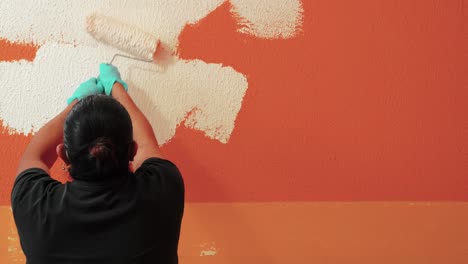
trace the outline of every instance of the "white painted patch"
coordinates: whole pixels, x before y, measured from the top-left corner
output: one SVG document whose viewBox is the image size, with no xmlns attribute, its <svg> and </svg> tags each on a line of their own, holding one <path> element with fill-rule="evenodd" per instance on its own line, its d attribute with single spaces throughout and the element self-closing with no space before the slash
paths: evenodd
<svg viewBox="0 0 468 264">
<path fill-rule="evenodd" d="M 95 48 L 81 46 L 75 47 L 69 44 L 46 43 L 38 51 L 34 62 L 21 61 L 17 62 L 0 62 L 0 93 L 4 96 L 0 97 L 0 117 L 4 120 L 4 124 L 18 132 L 25 133 L 36 131 L 49 120 L 66 107 L 66 100 L 73 92 L 76 86 L 90 77 L 99 75 L 97 62 L 104 61 L 106 57 L 111 56 L 111 52 L 96 52 Z"/>
<path fill-rule="evenodd" d="M 66 99 L 81 82 L 92 76 L 98 76 L 98 63 L 109 61 L 118 50 L 97 42 L 85 30 L 86 16 L 96 11 L 157 35 L 169 50 L 175 48 L 178 36 L 186 23 L 193 23 L 205 16 L 224 1 L 219 0 L 201 1 L 186 1 L 176 4 L 171 1 L 63 1 L 56 2 L 28 0 L 0 1 L 0 37 L 15 41 L 37 42 L 41 45 L 34 62 L 0 62 L 0 92 L 4 95 L 0 99 L 0 116 L 4 123 L 16 132 L 26 133 L 36 131 L 49 120 L 64 108 Z M 186 126 L 204 131 L 206 135 L 226 144 L 234 127 L 235 120 L 248 85 L 245 77 L 231 68 L 215 64 L 207 64 L 198 60 L 188 62 L 170 57 L 164 67 L 125 59 L 116 60 L 114 64 L 118 66 L 124 79 L 129 83 L 131 94 L 150 120 L 161 145 L 174 136 L 176 127 L 187 117 Z"/>
<path fill-rule="evenodd" d="M 175 134 L 176 127 L 186 118 L 185 126 L 204 131 L 206 135 L 223 143 L 227 143 L 228 139 L 234 128 L 234 122 L 241 107 L 241 103 L 248 86 L 247 79 L 230 67 L 224 67 L 219 64 L 208 64 L 200 60 L 187 61 L 183 60 L 176 60 L 173 65 L 166 69 L 153 64 L 141 62 L 131 65 L 125 72 L 130 86 L 129 90 L 132 97 L 138 102 L 141 109 L 147 114 L 154 125 L 155 131 L 160 141 L 165 142 Z M 126 61 L 122 58 L 117 64 L 121 68 L 121 62 Z"/>
<path fill-rule="evenodd" d="M 21 252 L 21 249 L 18 248 L 18 243 L 17 241 L 19 240 L 16 228 L 14 225 L 12 225 L 10 221 L 8 221 L 9 223 L 8 234 L 7 238 L 8 244 L 8 253 L 12 254 Z"/>
<path fill-rule="evenodd" d="M 213 256 L 217 254 L 217 251 L 215 250 L 203 250 L 200 252 L 200 256 Z"/>
<path fill-rule="evenodd" d="M 218 249 L 216 247 L 216 243 L 214 242 L 209 243 L 205 242 L 206 243 L 202 243 L 199 245 L 202 249 L 203 248 L 200 252 L 200 256 L 214 256 L 218 253 Z"/>
<path fill-rule="evenodd" d="M 38 43 L 40 47 L 34 62 L 0 62 L 0 119 L 15 132 L 27 133 L 36 131 L 64 108 L 66 100 L 81 82 L 93 76 L 97 76 L 99 63 L 109 61 L 118 50 L 95 41 L 85 30 L 86 16 L 95 12 L 118 19 L 159 37 L 169 54 L 177 45 L 177 38 L 186 23 L 196 23 L 226 0 L 207 0 L 167 1 L 137 0 L 133 1 L 117 0 L 76 1 L 72 0 L 53 1 L 41 0 L 1 0 L 0 5 L 0 37 L 13 41 Z M 175 57 L 167 56 L 161 65 L 150 64 L 126 59 L 119 59 L 114 62 L 121 72 L 123 78 L 129 83 L 131 96 L 149 118 L 161 145 L 167 142 L 174 136 L 176 128 L 184 119 L 186 126 L 203 131 L 209 137 L 224 143 L 228 142 L 248 84 L 246 78 L 231 68 L 216 64 L 208 64 L 200 60 L 186 61 Z M 299 1 L 286 1 L 281 5 L 275 0 L 259 1 L 232 1 L 236 12 L 244 17 L 251 27 L 244 32 L 261 37 L 290 37 L 299 24 L 301 9 Z M 254 7 L 254 11 L 249 11 L 248 7 Z M 285 11 L 278 13 L 280 7 Z"/>
<path fill-rule="evenodd" d="M 164 67 L 154 64 L 119 58 L 114 63 L 121 71 L 123 79 L 128 81 L 130 93 L 152 124 L 159 141 L 162 145 L 174 136 L 176 127 L 182 122 L 189 112 L 193 113 L 187 117 L 186 126 L 204 131 L 206 135 L 223 143 L 227 142 L 234 127 L 234 122 L 241 105 L 242 100 L 248 85 L 245 77 L 231 68 L 215 64 L 208 64 L 199 60 L 187 61 L 175 59 L 171 67 Z M 66 99 L 81 82 L 92 76 L 98 76 L 98 63 L 112 56 L 113 52 L 91 47 L 47 43 L 40 48 L 34 62 L 0 62 L 0 92 L 4 95 L 0 100 L 0 115 L 6 125 L 24 133 L 37 130 L 64 108 Z"/>
<path fill-rule="evenodd" d="M 186 23 L 195 23 L 224 2 L 224 0 L 206 0 L 200 1 L 196 0 L 174 1 L 165 0 L 161 1 L 147 0 L 99 0 L 87 1 L 65 0 L 58 1 L 42 0 L 0 0 L 0 38 L 5 38 L 14 41 L 34 42 L 40 45 L 49 42 L 72 43 L 71 44 L 97 46 L 96 42 L 84 29 L 86 16 L 95 12 L 112 17 L 137 27 L 145 32 L 152 33 L 158 37 L 169 46 L 175 46 L 179 34 Z"/>
<path fill-rule="evenodd" d="M 255 35 L 260 38 L 274 39 L 275 38 L 283 38 L 285 39 L 294 37 L 301 29 L 303 21 L 303 8 L 300 0 L 230 0 L 233 7 L 232 12 L 241 19 L 242 27 L 239 31 L 243 33 Z"/>
</svg>

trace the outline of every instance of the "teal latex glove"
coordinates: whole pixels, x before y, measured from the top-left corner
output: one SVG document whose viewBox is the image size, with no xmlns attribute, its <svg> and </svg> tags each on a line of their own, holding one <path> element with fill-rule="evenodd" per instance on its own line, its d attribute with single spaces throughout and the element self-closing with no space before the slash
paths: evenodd
<svg viewBox="0 0 468 264">
<path fill-rule="evenodd" d="M 113 84 L 118 81 L 124 87 L 125 91 L 128 91 L 128 87 L 127 83 L 122 80 L 119 72 L 117 68 L 114 66 L 110 64 L 106 63 L 101 63 L 99 69 L 100 70 L 100 74 L 98 78 L 99 82 L 102 83 L 106 95 L 111 95 L 112 91 Z"/>
<path fill-rule="evenodd" d="M 103 94 L 104 92 L 104 88 L 100 82 L 95 78 L 90 78 L 90 79 L 80 84 L 71 97 L 67 99 L 67 105 L 71 104 L 74 100 L 78 100 L 94 94 Z"/>
</svg>

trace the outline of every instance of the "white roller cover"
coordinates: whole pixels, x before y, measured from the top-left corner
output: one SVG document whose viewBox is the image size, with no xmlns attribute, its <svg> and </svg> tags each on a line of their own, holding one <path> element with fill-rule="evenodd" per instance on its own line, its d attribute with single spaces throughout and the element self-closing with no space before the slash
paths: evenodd
<svg viewBox="0 0 468 264">
<path fill-rule="evenodd" d="M 154 35 L 141 31 L 141 30 L 130 25 L 125 24 L 115 19 L 97 14 L 92 14 L 87 17 L 86 22 L 86 30 L 97 40 L 108 45 L 112 46 L 139 58 L 147 60 L 153 60 L 153 56 L 159 44 L 159 39 Z"/>
</svg>

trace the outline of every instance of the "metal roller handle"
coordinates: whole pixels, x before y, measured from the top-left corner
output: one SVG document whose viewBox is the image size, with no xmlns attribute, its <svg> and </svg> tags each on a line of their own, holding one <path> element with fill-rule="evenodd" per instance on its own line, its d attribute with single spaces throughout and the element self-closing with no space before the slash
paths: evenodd
<svg viewBox="0 0 468 264">
<path fill-rule="evenodd" d="M 114 59 L 117 57 L 122 57 L 131 59 L 145 62 L 154 62 L 151 60 L 147 60 L 138 58 L 125 55 L 121 54 L 115 54 L 112 59 L 111 58 L 110 64 L 113 64 Z"/>
</svg>

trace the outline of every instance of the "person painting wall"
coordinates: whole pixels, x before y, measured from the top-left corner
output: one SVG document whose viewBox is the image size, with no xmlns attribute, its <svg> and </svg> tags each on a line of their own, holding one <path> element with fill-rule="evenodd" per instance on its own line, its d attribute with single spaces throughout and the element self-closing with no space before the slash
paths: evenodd
<svg viewBox="0 0 468 264">
<path fill-rule="evenodd" d="M 12 193 L 12 208 L 22 247 L 29 263 L 178 263 L 177 249 L 184 204 L 184 189 L 182 177 L 174 164 L 162 158 L 153 130 L 147 119 L 127 94 L 128 86 L 121 78 L 117 68 L 109 64 L 100 64 L 100 76 L 82 83 L 67 101 L 68 107 L 41 128 L 26 149 L 21 159 Z M 74 181 L 62 184 L 50 177 L 49 170 L 57 156 L 61 158 Z"/>
<path fill-rule="evenodd" d="M 17 163 L 34 133 L 64 107 L 66 99 L 87 76 L 98 76 L 97 63 L 110 61 L 115 51 L 99 44 L 87 34 L 83 24 L 88 13 L 98 12 L 136 26 L 157 36 L 168 51 L 163 64 L 149 64 L 118 60 L 114 62 L 129 85 L 129 93 L 153 126 L 163 155 L 176 164 L 184 177 L 186 203 L 180 236 L 179 255 L 180 263 L 286 263 L 331 262 L 390 263 L 410 261 L 414 263 L 466 263 L 467 213 L 467 155 L 465 67 L 467 5 L 462 1 L 343 1 L 176 1 L 128 2 L 122 1 L 84 3 L 75 1 L 53 6 L 24 1 L 1 1 L 0 40 L 0 77 L 1 81 L 0 116 L 4 130 L 0 136 L 2 173 L 0 179 L 0 218 L 3 224 L 0 230 L 0 261 L 6 263 L 25 263 L 12 215 L 9 195 L 14 182 Z M 51 170 L 51 175 L 65 182 L 68 176 L 57 162 Z M 75 72 L 59 67 L 65 63 Z"/>
</svg>

